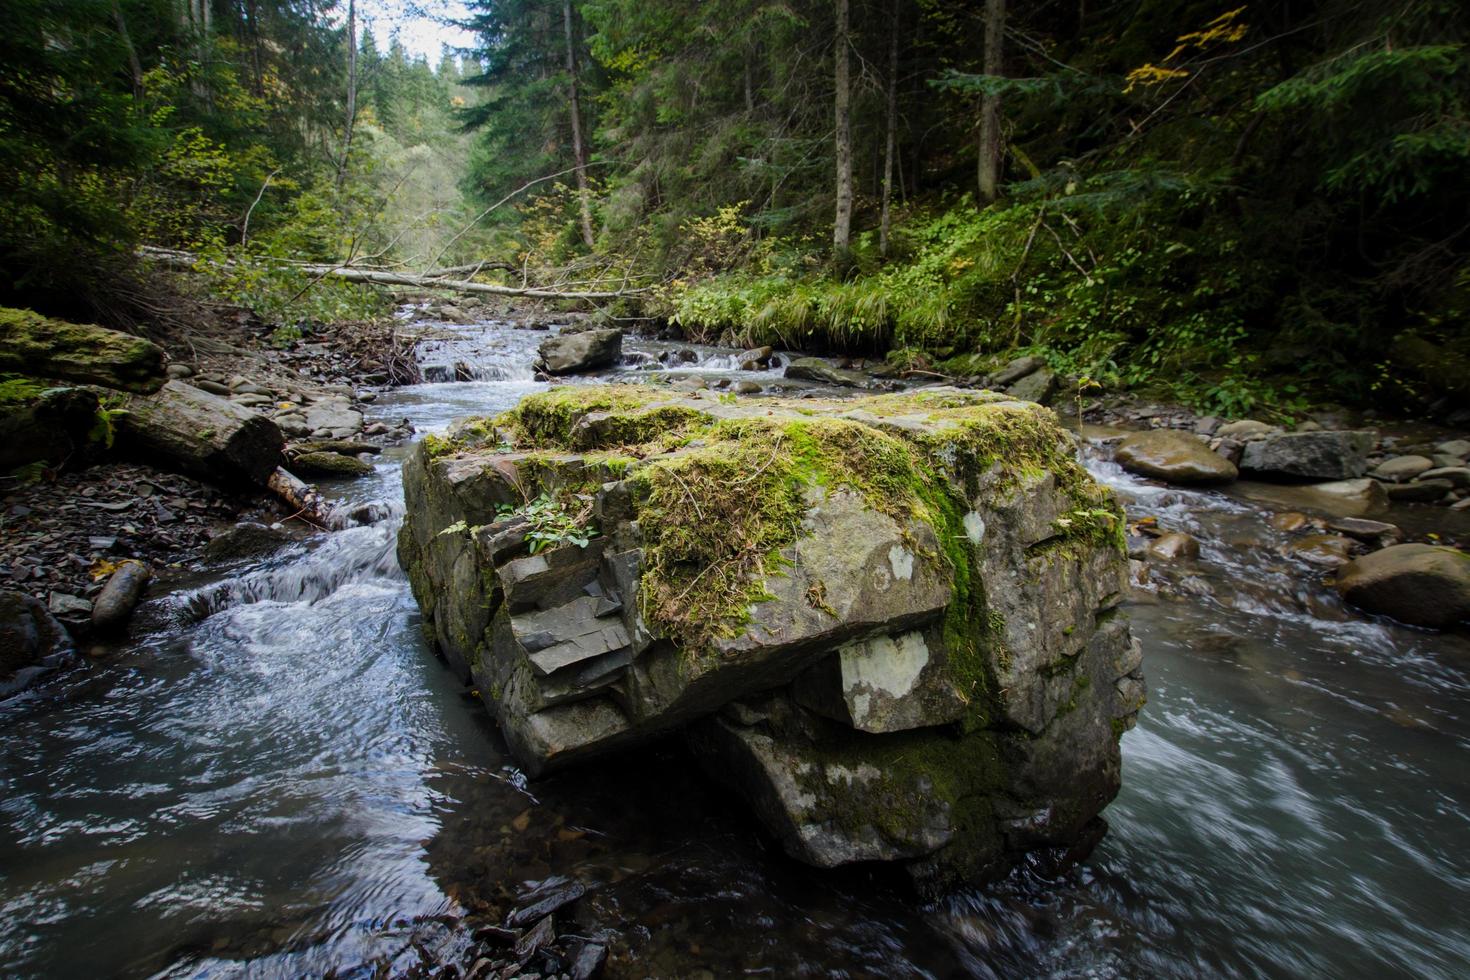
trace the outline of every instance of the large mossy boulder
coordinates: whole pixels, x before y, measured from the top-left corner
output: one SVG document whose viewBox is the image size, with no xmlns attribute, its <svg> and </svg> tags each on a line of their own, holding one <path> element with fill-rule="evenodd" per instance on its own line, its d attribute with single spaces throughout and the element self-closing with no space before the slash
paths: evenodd
<svg viewBox="0 0 1470 980">
<path fill-rule="evenodd" d="M 1120 785 L 1118 740 L 1144 701 L 1139 653 L 1117 608 L 1124 586 L 1123 514 L 1109 492 L 1089 479 L 1050 412 L 997 394 L 944 388 L 852 400 L 778 399 L 731 403 L 634 386 L 553 388 L 496 418 L 466 420 L 420 444 L 405 464 L 406 517 L 398 547 L 433 644 L 494 712 L 517 759 L 534 775 L 682 728 L 715 775 L 732 783 L 791 854 L 818 867 L 873 860 L 902 862 L 926 889 L 1005 873 L 1026 851 L 1094 839 L 1098 816 Z"/>
<path fill-rule="evenodd" d="M 95 325 L 77 324 L 42 316 L 31 311 L 0 307 L 0 372 L 17 373 L 141 393 L 155 392 L 165 383 L 164 354 L 160 347 L 145 339 Z"/>
</svg>

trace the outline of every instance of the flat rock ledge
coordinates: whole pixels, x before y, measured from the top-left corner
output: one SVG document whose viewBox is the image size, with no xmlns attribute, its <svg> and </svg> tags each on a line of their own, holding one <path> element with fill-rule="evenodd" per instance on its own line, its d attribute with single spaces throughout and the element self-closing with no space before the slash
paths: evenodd
<svg viewBox="0 0 1470 980">
<path fill-rule="evenodd" d="M 1002 875 L 1030 850 L 1084 847 L 1101 836 L 1100 812 L 1120 788 L 1119 740 L 1145 701 L 1141 654 L 1119 609 L 1125 574 L 1121 508 L 1077 463 L 1070 440 L 1047 409 L 990 392 L 943 388 L 848 400 L 722 399 L 633 386 L 566 386 L 535 395 L 498 417 L 461 420 L 444 436 L 423 439 L 405 463 L 406 516 L 398 549 L 434 647 L 493 711 L 515 756 L 533 776 L 681 729 L 714 776 L 730 783 L 792 856 L 821 868 L 870 861 L 901 862 L 925 892 Z"/>
</svg>

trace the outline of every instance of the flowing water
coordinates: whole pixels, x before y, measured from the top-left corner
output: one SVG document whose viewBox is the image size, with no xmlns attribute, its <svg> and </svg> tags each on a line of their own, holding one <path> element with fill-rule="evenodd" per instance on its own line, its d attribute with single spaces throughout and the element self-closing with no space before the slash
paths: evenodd
<svg viewBox="0 0 1470 980">
<path fill-rule="evenodd" d="M 1204 560 L 1187 569 L 1158 571 L 1165 587 L 1131 605 L 1152 694 L 1137 729 L 1124 736 L 1124 790 L 1106 814 L 1113 830 L 1086 864 L 1056 880 L 1024 868 L 1006 882 L 923 906 L 875 873 L 817 874 L 783 858 L 733 802 L 698 776 L 675 740 L 624 760 L 526 785 L 484 712 L 428 652 L 392 548 L 399 514 L 401 449 L 386 451 L 374 477 L 330 488 L 346 505 L 378 500 L 380 521 L 294 546 L 266 560 L 213 569 L 195 592 L 155 600 L 141 613 L 167 624 L 102 663 L 61 675 L 0 707 L 0 973 L 21 976 L 348 976 L 454 953 L 464 937 L 426 929 L 557 874 L 596 886 L 576 909 L 576 929 L 614 936 L 609 972 L 621 976 L 1456 976 L 1470 972 L 1470 766 L 1470 643 L 1364 619 L 1342 609 L 1307 566 L 1281 556 L 1261 506 L 1237 494 L 1181 492 L 1136 481 L 1099 457 L 1088 464 L 1131 508 L 1201 538 Z M 376 410 L 434 432 L 459 415 L 502 410 L 538 387 L 527 368 L 542 334 L 496 323 L 468 330 L 425 355 L 476 380 L 404 388 L 381 396 Z M 684 373 L 730 373 L 732 352 L 697 347 Z M 674 345 L 637 342 L 631 377 L 645 373 Z"/>
</svg>

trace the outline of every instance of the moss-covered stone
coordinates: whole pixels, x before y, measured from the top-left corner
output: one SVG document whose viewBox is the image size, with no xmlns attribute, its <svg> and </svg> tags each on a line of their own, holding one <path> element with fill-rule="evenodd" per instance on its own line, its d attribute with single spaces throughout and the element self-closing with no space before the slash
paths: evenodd
<svg viewBox="0 0 1470 980">
<path fill-rule="evenodd" d="M 822 865 L 876 859 L 905 861 L 925 885 L 1000 872 L 1022 852 L 1079 834 L 1117 787 L 1117 734 L 1142 704 L 1142 683 L 1125 623 L 1116 613 L 1124 565 L 1121 509 L 1077 464 L 1072 442 L 1047 409 L 992 393 L 947 388 L 859 399 L 730 401 L 635 386 L 569 386 L 532 396 L 499 417 L 464 422 L 418 449 L 405 468 L 406 518 L 399 551 L 440 650 L 475 682 L 531 772 L 626 745 L 724 710 L 699 740 L 796 856 Z M 600 536 L 583 561 L 575 550 L 541 564 L 515 549 L 523 539 L 496 506 L 539 496 L 578 502 Z"/>
</svg>

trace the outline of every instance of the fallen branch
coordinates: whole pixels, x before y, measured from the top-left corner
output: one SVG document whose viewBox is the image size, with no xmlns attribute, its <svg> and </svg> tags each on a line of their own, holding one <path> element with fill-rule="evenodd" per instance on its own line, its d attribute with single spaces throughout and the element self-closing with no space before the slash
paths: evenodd
<svg viewBox="0 0 1470 980">
<path fill-rule="evenodd" d="M 512 287 L 415 274 L 407 274 L 378 269 L 368 269 L 342 265 L 291 262 L 290 266 L 309 275 L 338 278 L 347 281 L 389 286 L 408 286 L 423 289 L 440 289 L 475 294 L 570 300 L 608 300 L 645 292 L 650 287 L 622 288 L 615 291 L 584 291 L 529 287 Z M 143 246 L 138 252 L 142 257 L 178 268 L 194 268 L 200 259 L 188 252 Z"/>
<path fill-rule="evenodd" d="M 283 468 L 277 467 L 267 480 L 267 487 L 296 510 L 291 518 L 300 518 L 324 531 L 333 524 L 327 505 L 314 485 L 308 485 Z"/>
</svg>

